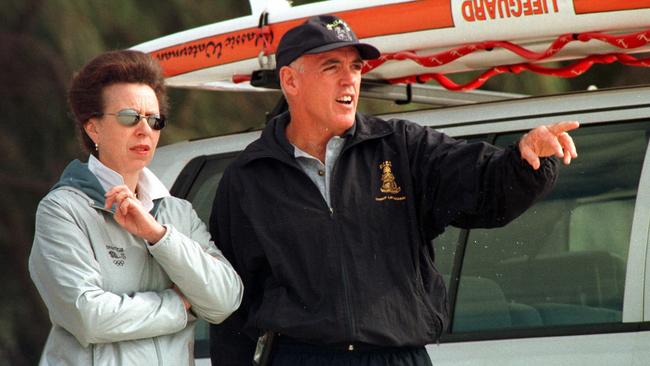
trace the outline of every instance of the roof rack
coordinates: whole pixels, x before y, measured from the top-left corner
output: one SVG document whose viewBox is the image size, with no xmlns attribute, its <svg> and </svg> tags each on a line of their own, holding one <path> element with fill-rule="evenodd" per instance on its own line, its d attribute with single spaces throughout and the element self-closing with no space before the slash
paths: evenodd
<svg viewBox="0 0 650 366">
<path fill-rule="evenodd" d="M 461 93 L 448 90 L 442 87 L 422 84 L 391 84 L 378 81 L 373 81 L 363 80 L 361 86 L 361 97 L 368 98 L 386 100 L 392 100 L 399 104 L 415 103 L 432 105 L 437 106 L 449 106 L 521 98 L 526 97 L 529 95 L 489 91 L 476 90 L 470 91 L 466 91 Z"/>
</svg>

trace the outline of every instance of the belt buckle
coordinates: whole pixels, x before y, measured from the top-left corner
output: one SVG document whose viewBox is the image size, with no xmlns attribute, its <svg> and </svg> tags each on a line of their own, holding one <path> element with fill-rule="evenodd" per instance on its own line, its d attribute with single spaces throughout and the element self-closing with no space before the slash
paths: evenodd
<svg viewBox="0 0 650 366">
<path fill-rule="evenodd" d="M 350 351 L 354 351 L 354 345 L 352 344 L 348 344 L 347 350 Z"/>
</svg>

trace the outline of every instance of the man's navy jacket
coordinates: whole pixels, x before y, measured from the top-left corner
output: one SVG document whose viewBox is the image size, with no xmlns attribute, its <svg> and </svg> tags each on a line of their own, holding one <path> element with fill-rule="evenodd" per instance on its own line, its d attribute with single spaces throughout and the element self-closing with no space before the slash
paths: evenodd
<svg viewBox="0 0 650 366">
<path fill-rule="evenodd" d="M 213 325 L 211 331 L 212 360 L 220 365 L 250 364 L 255 341 L 262 332 L 269 330 L 300 340 L 320 344 L 345 343 L 363 343 L 386 346 L 417 346 L 435 342 L 448 323 L 446 290 L 442 277 L 435 267 L 431 241 L 449 225 L 465 228 L 502 226 L 521 214 L 553 186 L 557 175 L 556 159 L 543 159 L 540 169 L 535 171 L 522 159 L 516 146 L 501 149 L 482 142 L 472 143 L 453 139 L 432 129 L 402 120 L 388 120 L 357 114 L 355 125 L 334 167 L 331 179 L 331 210 L 315 185 L 294 158 L 294 150 L 284 134 L 290 118 L 287 112 L 270 121 L 259 139 L 249 145 L 226 170 L 218 188 L 210 223 L 213 238 L 245 282 L 244 300 L 239 310 L 221 325 Z"/>
</svg>

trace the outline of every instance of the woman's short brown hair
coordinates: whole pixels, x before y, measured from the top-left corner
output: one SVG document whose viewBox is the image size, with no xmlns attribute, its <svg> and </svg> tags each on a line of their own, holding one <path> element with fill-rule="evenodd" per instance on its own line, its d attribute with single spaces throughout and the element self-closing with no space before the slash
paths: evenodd
<svg viewBox="0 0 650 366">
<path fill-rule="evenodd" d="M 96 57 L 83 67 L 73 78 L 68 95 L 68 102 L 78 128 L 82 145 L 87 151 L 95 155 L 97 154 L 94 143 L 86 133 L 84 127 L 89 119 L 104 111 L 103 89 L 115 83 L 135 83 L 149 85 L 156 94 L 161 114 L 166 115 L 168 107 L 166 91 L 161 66 L 149 55 L 138 51 L 128 50 L 119 50 L 104 53 Z"/>
</svg>

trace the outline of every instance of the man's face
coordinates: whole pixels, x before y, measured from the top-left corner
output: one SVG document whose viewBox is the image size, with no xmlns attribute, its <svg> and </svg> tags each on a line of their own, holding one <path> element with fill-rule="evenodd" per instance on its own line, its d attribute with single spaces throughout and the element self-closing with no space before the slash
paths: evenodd
<svg viewBox="0 0 650 366">
<path fill-rule="evenodd" d="M 340 135 L 353 125 L 358 101 L 363 62 L 355 47 L 351 46 L 317 54 L 307 54 L 302 56 L 290 66 L 295 69 L 295 92 L 292 98 L 295 102 L 292 107 L 292 120 L 296 111 L 300 113 L 295 117 L 310 119 L 310 123 L 315 123 L 336 135 Z"/>
</svg>

